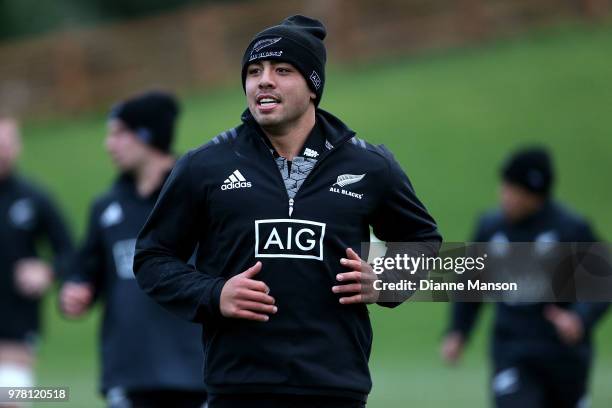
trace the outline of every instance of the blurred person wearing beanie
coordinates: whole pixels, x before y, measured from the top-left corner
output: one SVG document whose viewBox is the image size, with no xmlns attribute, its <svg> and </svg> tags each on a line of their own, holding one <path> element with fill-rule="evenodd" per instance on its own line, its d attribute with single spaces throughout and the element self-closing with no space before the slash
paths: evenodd
<svg viewBox="0 0 612 408">
<path fill-rule="evenodd" d="M 501 302 L 496 304 L 491 354 L 493 365 L 491 392 L 495 406 L 499 408 L 527 407 L 540 408 L 578 408 L 588 406 L 588 375 L 593 355 L 591 341 L 594 328 L 608 308 L 608 304 L 583 302 L 567 303 L 521 303 Z M 522 149 L 511 155 L 501 167 L 500 208 L 485 215 L 479 220 L 473 242 L 505 243 L 510 242 L 596 242 L 597 238 L 586 220 L 552 199 L 555 176 L 552 161 L 547 149 L 536 146 Z M 459 360 L 477 319 L 482 303 L 457 302 L 452 305 L 450 324 L 441 349 L 442 359 L 452 364 Z"/>
<path fill-rule="evenodd" d="M 33 370 L 36 348 L 41 330 L 39 310 L 40 300 L 52 283 L 54 278 L 65 273 L 73 248 L 72 241 L 63 218 L 48 194 L 19 174 L 16 166 L 21 150 L 19 125 L 16 120 L 9 118 L 0 118 L 0 387 L 31 387 L 35 385 Z M 45 241 L 49 243 L 54 256 L 52 266 L 39 256 L 40 244 Z"/>
<path fill-rule="evenodd" d="M 178 103 L 172 95 L 160 92 L 148 92 L 121 103 L 113 108 L 109 117 L 106 149 L 120 175 L 108 190 L 95 199 L 90 211 L 87 233 L 71 265 L 71 272 L 62 287 L 60 295 L 61 309 L 66 316 L 74 318 L 83 315 L 98 300 L 103 301 L 103 319 L 100 342 L 102 370 L 100 388 L 110 408 L 161 407 L 198 408 L 205 404 L 206 394 L 201 379 L 203 352 L 199 338 L 201 331 L 199 326 L 179 319 L 155 303 L 142 292 L 135 281 L 132 267 L 136 236 L 153 208 L 162 186 L 175 161 L 171 151 L 179 109 Z"/>
<path fill-rule="evenodd" d="M 543 148 L 536 147 L 525 149 L 517 152 L 507 159 L 501 170 L 502 184 L 500 194 L 500 203 L 505 217 L 512 222 L 520 222 L 544 208 L 549 202 L 554 180 L 554 171 L 549 153 Z"/>
<path fill-rule="evenodd" d="M 205 349 L 204 378 L 209 394 L 209 408 L 238 407 L 294 408 L 305 407 L 362 408 L 372 387 L 368 361 L 372 343 L 372 332 L 367 305 L 380 299 L 370 283 L 375 277 L 371 267 L 361 259 L 361 243 L 370 241 L 369 225 L 383 241 L 420 242 L 435 252 L 441 240 L 436 224 L 416 195 L 408 178 L 386 147 L 371 145 L 360 138 L 339 119 L 319 107 L 325 86 L 326 30 L 320 21 L 296 14 L 256 34 L 245 50 L 240 72 L 248 108 L 241 115 L 242 124 L 213 138 L 209 143 L 188 153 L 178 162 L 138 240 L 134 268 L 139 285 L 156 301 L 187 319 L 203 323 Z M 197 245 L 196 271 L 185 263 Z M 391 308 L 399 303 L 379 303 Z"/>
</svg>

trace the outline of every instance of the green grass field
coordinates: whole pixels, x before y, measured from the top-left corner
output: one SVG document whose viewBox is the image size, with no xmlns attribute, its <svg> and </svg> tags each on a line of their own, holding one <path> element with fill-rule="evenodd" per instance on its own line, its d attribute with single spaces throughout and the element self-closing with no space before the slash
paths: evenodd
<svg viewBox="0 0 612 408">
<path fill-rule="evenodd" d="M 389 146 L 410 176 L 417 192 L 438 221 L 446 241 L 468 240 L 476 215 L 496 203 L 497 169 L 509 150 L 530 142 L 544 143 L 554 151 L 559 180 L 555 195 L 592 219 L 601 235 L 608 240 L 612 233 L 612 193 L 609 178 L 612 174 L 612 25 L 589 27 L 579 25 L 535 32 L 520 38 L 498 41 L 477 47 L 431 53 L 408 59 L 381 60 L 374 64 L 356 67 L 333 67 L 329 72 L 322 107 L 344 119 L 362 138 Z M 483 407 L 487 405 L 487 340 L 490 312 L 483 319 L 461 366 L 449 370 L 438 359 L 439 340 L 446 321 L 447 304 L 408 303 L 393 311 L 372 307 L 375 340 L 371 361 L 374 383 L 369 408 L 430 407 Z M 26 124 L 22 169 L 55 192 L 77 235 L 81 237 L 88 203 L 111 182 L 114 173 L 102 147 L 105 130 L 105 113 L 94 113 L 84 116 Z M 104 406 L 96 393 L 97 375 L 97 313 L 79 322 L 66 322 L 58 314 L 52 295 L 46 301 L 46 336 L 41 345 L 38 375 L 40 385 L 68 385 L 72 394 L 70 407 Z M 186 95 L 177 151 L 181 152 L 205 142 L 219 132 L 237 124 L 244 102 L 237 66 L 235 87 Z M 592 384 L 593 406 L 604 408 L 612 405 L 612 320 L 604 320 L 596 337 L 598 350 Z"/>
</svg>

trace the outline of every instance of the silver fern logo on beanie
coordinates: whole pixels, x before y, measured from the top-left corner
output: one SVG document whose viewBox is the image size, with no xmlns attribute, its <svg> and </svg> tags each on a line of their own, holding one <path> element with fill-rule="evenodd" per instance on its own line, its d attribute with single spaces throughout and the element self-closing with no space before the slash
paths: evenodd
<svg viewBox="0 0 612 408">
<path fill-rule="evenodd" d="M 277 43 L 278 42 L 283 38 L 279 37 L 276 37 L 278 38 L 264 39 L 256 42 L 253 46 L 251 53 L 259 52 L 262 49 Z"/>
</svg>

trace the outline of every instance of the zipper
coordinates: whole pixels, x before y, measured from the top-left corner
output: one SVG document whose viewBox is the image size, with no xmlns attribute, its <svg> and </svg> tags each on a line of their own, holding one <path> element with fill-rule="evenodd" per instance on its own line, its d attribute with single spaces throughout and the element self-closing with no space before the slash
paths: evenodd
<svg viewBox="0 0 612 408">
<path fill-rule="evenodd" d="M 289 201 L 289 217 L 291 217 L 293 212 L 294 199 L 292 198 L 290 198 Z"/>
<path fill-rule="evenodd" d="M 272 163 L 275 171 L 274 171 L 277 175 L 277 179 L 279 180 L 286 197 L 287 197 L 289 205 L 288 213 L 290 218 L 293 212 L 294 199 L 290 198 L 285 185 L 284 180 L 279 170 L 273 154 L 270 153 L 268 145 L 265 142 L 261 137 L 259 137 L 260 141 L 264 146 L 268 156 L 269 156 Z"/>
<path fill-rule="evenodd" d="M 315 164 L 306 178 L 296 193 L 295 198 L 290 198 L 285 185 L 284 180 L 279 170 L 276 162 L 273 155 L 269 153 L 269 147 L 261 137 L 260 138 L 261 143 L 263 144 L 268 154 L 273 165 L 278 178 L 282 186 L 282 188 L 288 200 L 288 214 L 291 219 L 294 208 L 295 200 L 302 190 L 312 175 L 322 162 L 336 150 L 338 146 L 342 145 L 356 135 L 352 134 L 351 136 L 342 140 L 337 144 L 332 147 L 332 149 L 328 150 L 322 154 L 319 160 Z"/>
</svg>

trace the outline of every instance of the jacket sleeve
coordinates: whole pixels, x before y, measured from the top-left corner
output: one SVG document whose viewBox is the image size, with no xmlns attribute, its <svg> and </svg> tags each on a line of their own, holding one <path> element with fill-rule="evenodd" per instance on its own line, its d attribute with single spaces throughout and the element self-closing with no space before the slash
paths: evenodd
<svg viewBox="0 0 612 408">
<path fill-rule="evenodd" d="M 579 316 L 584 326 L 584 330 L 588 335 L 603 317 L 609 308 L 609 302 L 577 302 L 572 305 L 571 309 Z M 586 244 L 598 242 L 598 238 L 588 222 L 581 222 L 576 229 L 575 233 L 575 241 Z M 609 262 L 602 262 L 605 266 L 601 268 L 601 262 L 592 262 L 588 259 L 582 259 L 583 264 L 587 264 L 587 268 L 592 267 L 593 273 L 597 275 L 597 271 L 602 271 L 606 274 L 610 273 Z M 598 255 L 609 261 L 609 254 L 605 245 L 596 244 L 598 251 Z M 603 249 L 606 253 L 601 253 Z"/>
<path fill-rule="evenodd" d="M 482 308 L 482 302 L 452 302 L 450 305 L 450 321 L 447 329 L 447 333 L 450 333 L 454 332 L 459 333 L 466 339 L 468 339 L 476 323 Z M 484 217 L 479 220 L 475 233 L 472 236 L 472 242 L 486 242 L 487 238 L 484 233 L 485 227 Z"/>
<path fill-rule="evenodd" d="M 40 216 L 40 223 L 38 227 L 38 235 L 46 238 L 50 244 L 54 254 L 53 263 L 54 272 L 56 277 L 64 277 L 68 272 L 69 264 L 74 252 L 74 248 L 71 236 L 64 220 L 55 204 L 45 194 L 39 193 L 37 204 Z"/>
<path fill-rule="evenodd" d="M 422 255 L 429 256 L 434 256 L 438 254 L 442 238 L 437 228 L 436 222 L 418 198 L 408 177 L 390 153 L 384 146 L 380 146 L 384 153 L 388 167 L 385 189 L 382 193 L 381 199 L 370 220 L 375 236 L 388 244 L 385 256 L 389 258 L 404 254 L 416 256 Z M 385 270 L 378 278 L 386 282 L 399 282 L 403 280 L 416 280 L 428 271 L 419 271 L 412 276 L 396 270 Z M 387 307 L 396 307 L 411 296 L 411 292 L 407 291 L 396 295 L 385 294 L 386 301 L 377 302 L 379 305 Z"/>
<path fill-rule="evenodd" d="M 442 238 L 437 228 L 436 222 L 418 198 L 410 181 L 405 173 L 391 154 L 384 146 L 379 146 L 385 153 L 388 169 L 386 188 L 374 213 L 371 222 L 374 234 L 384 242 L 424 242 L 441 243 Z"/>
<path fill-rule="evenodd" d="M 449 326 L 447 332 L 457 332 L 467 339 L 470 335 L 474 327 L 482 307 L 482 302 L 453 302 L 451 305 L 451 317 Z"/>
<path fill-rule="evenodd" d="M 102 232 L 99 220 L 100 213 L 97 209 L 97 205 L 93 205 L 90 212 L 85 239 L 76 252 L 70 265 L 69 275 L 64 280 L 77 283 L 87 283 L 93 286 L 94 292 L 97 298 L 104 290 L 104 275 L 106 268 L 106 261 L 102 239 Z"/>
<path fill-rule="evenodd" d="M 134 266 L 135 276 L 141 288 L 157 302 L 178 316 L 191 321 L 201 321 L 220 317 L 219 302 L 221 291 L 225 281 L 221 278 L 211 276 L 198 270 L 188 262 L 195 249 L 199 236 L 205 229 L 206 220 L 201 214 L 205 212 L 205 192 L 196 192 L 192 181 L 193 176 L 190 170 L 191 153 L 187 153 L 178 162 L 164 185 L 154 208 L 137 239 Z"/>
<path fill-rule="evenodd" d="M 585 333 L 590 333 L 595 326 L 600 321 L 607 311 L 609 307 L 609 302 L 579 302 L 572 305 L 572 310 L 577 313 L 584 326 Z"/>
</svg>

